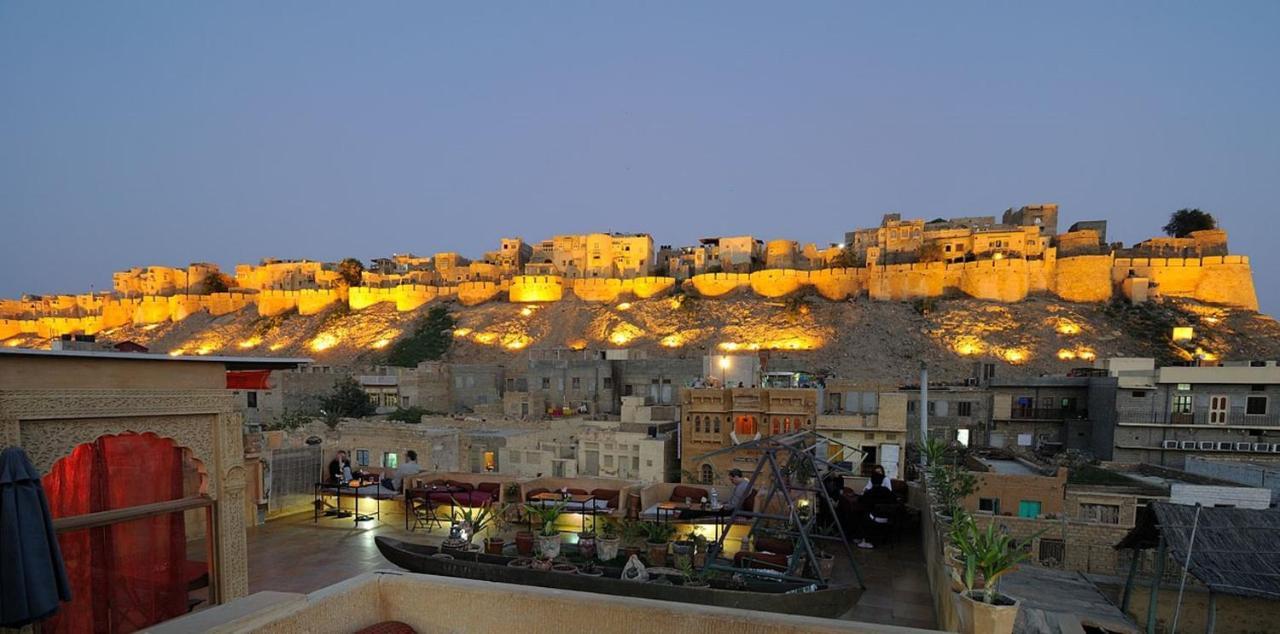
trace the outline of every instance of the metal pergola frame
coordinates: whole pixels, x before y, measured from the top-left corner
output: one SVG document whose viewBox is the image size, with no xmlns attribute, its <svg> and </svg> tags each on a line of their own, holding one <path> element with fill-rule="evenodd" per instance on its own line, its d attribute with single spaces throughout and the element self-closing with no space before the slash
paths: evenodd
<svg viewBox="0 0 1280 634">
<path fill-rule="evenodd" d="M 764 522 L 786 522 L 786 529 L 780 531 L 798 541 L 800 548 L 792 555 L 786 573 L 749 568 L 735 568 L 720 561 L 719 555 L 729 531 L 727 527 L 710 547 L 703 570 L 717 570 L 777 580 L 828 583 L 819 566 L 814 545 L 815 539 L 839 542 L 843 547 L 859 586 L 865 589 L 864 581 L 836 509 L 836 504 L 821 484 L 819 466 L 826 473 L 854 475 L 851 471 L 817 455 L 817 449 L 824 443 L 835 444 L 861 455 L 861 449 L 811 430 L 802 430 L 748 441 L 697 456 L 694 460 L 699 461 L 714 456 L 744 451 L 759 451 L 761 455 L 749 479 L 749 490 L 754 490 L 763 472 L 770 480 L 768 492 L 762 502 L 757 502 L 751 511 L 735 508 L 727 521 L 731 525 L 750 518 L 751 526 L 748 535 L 756 534 Z M 819 514 L 815 508 L 803 519 L 799 511 L 795 491 L 818 494 L 831 511 L 837 535 L 814 534 L 813 528 Z M 784 464 L 791 473 L 808 473 L 816 486 L 790 484 L 784 472 Z M 779 497 L 785 506 L 785 515 L 768 512 L 775 497 Z M 814 577 L 805 577 L 805 562 Z"/>
</svg>

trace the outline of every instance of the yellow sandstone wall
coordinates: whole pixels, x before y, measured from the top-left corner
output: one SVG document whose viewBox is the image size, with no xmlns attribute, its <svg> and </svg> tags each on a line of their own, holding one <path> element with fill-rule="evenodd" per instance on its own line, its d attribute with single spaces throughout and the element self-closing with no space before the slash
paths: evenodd
<svg viewBox="0 0 1280 634">
<path fill-rule="evenodd" d="M 766 269 L 749 274 L 749 283 L 754 293 L 767 298 L 777 298 L 792 294 L 809 283 L 808 272 L 791 269 Z"/>
<path fill-rule="evenodd" d="M 676 280 L 672 277 L 645 276 L 632 279 L 632 291 L 635 296 L 642 299 L 653 297 L 669 292 L 674 288 Z"/>
<path fill-rule="evenodd" d="M 846 268 L 833 268 L 813 271 L 809 273 L 809 282 L 822 297 L 833 301 L 841 301 L 859 296 L 866 288 L 866 269 Z"/>
<path fill-rule="evenodd" d="M 23 330 L 20 321 L 16 319 L 0 319 L 0 340 L 7 339 L 22 334 Z"/>
<path fill-rule="evenodd" d="M 169 298 L 164 296 L 147 296 L 140 299 L 133 315 L 133 324 L 140 325 L 158 324 L 170 321 L 171 312 Z"/>
<path fill-rule="evenodd" d="M 572 280 L 572 291 L 575 296 L 584 301 L 593 302 L 610 303 L 615 302 L 622 293 L 630 291 L 631 287 L 630 280 L 625 280 L 614 278 L 584 278 Z"/>
<path fill-rule="evenodd" d="M 474 282 L 462 282 L 457 287 L 457 294 L 459 302 L 466 306 L 477 305 L 492 300 L 500 294 L 502 287 L 497 283 L 490 281 L 478 281 Z"/>
<path fill-rule="evenodd" d="M 1024 300 L 1028 294 L 1029 282 L 1027 261 L 1022 259 L 1003 259 L 1001 260 L 984 260 L 964 263 L 960 274 L 959 287 L 962 292 L 977 299 L 1010 303 Z"/>
<path fill-rule="evenodd" d="M 440 294 L 438 287 L 423 285 L 400 285 L 395 288 L 395 301 L 397 312 L 409 312 L 435 299 Z"/>
<path fill-rule="evenodd" d="M 1205 257 L 1202 264 L 1204 273 L 1195 292 L 1196 299 L 1207 302 L 1222 304 L 1258 311 L 1258 301 L 1248 256 L 1229 256 Z"/>
<path fill-rule="evenodd" d="M 297 310 L 300 315 L 311 315 L 320 313 L 333 304 L 347 301 L 347 288 L 342 286 L 337 288 L 317 289 L 303 289 L 298 291 Z"/>
<path fill-rule="evenodd" d="M 379 303 L 396 303 L 396 289 L 360 286 L 350 288 L 348 294 L 348 305 L 353 310 L 362 310 Z"/>
<path fill-rule="evenodd" d="M 564 286 L 563 279 L 557 276 L 514 276 L 509 289 L 509 301 L 520 303 L 558 301 L 563 297 Z"/>
<path fill-rule="evenodd" d="M 693 287 L 702 297 L 717 297 L 726 295 L 740 288 L 751 287 L 750 275 L 734 273 L 710 273 L 692 276 L 689 281 Z"/>
<path fill-rule="evenodd" d="M 1063 257 L 1057 258 L 1051 280 L 1051 292 L 1065 300 L 1075 302 L 1102 302 L 1109 301 L 1113 294 L 1113 286 L 1111 277 L 1112 255 L 1087 255 L 1085 256 Z"/>
<path fill-rule="evenodd" d="M 298 306 L 298 291 L 272 290 L 264 290 L 257 294 L 259 316 L 275 316 L 296 310 Z"/>
</svg>

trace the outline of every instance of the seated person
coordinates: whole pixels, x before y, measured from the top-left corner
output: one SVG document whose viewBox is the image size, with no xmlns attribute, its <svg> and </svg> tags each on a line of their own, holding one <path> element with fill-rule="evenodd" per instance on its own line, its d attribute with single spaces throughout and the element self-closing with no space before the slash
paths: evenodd
<svg viewBox="0 0 1280 634">
<path fill-rule="evenodd" d="M 892 479 L 885 475 L 885 471 L 883 466 L 878 464 L 873 466 L 872 471 L 872 477 L 879 475 L 883 478 L 882 486 L 892 491 Z M 873 484 L 872 478 L 869 478 L 864 488 L 864 492 L 869 490 L 874 486 L 881 486 Z"/>
<path fill-rule="evenodd" d="M 880 505 L 897 504 L 898 500 L 886 483 L 887 478 L 882 474 L 872 474 L 871 479 L 871 486 L 860 496 L 855 511 L 855 523 L 854 530 L 857 537 L 856 545 L 861 548 L 870 549 L 874 547 L 866 538 L 870 535 L 876 524 L 882 524 L 887 522 L 889 518 L 877 517 L 873 511 Z"/>
<path fill-rule="evenodd" d="M 328 482 L 335 484 L 341 484 L 354 479 L 354 475 L 345 451 L 339 450 L 333 460 L 329 463 L 328 472 Z"/>
<path fill-rule="evenodd" d="M 750 493 L 750 481 L 744 477 L 743 472 L 739 469 L 735 468 L 730 470 L 729 474 L 729 478 L 734 487 L 733 492 L 726 506 L 731 510 L 740 508 Z"/>
<path fill-rule="evenodd" d="M 416 475 L 422 471 L 417 462 L 417 455 L 415 450 L 408 450 L 406 453 L 406 461 L 400 465 L 391 476 L 383 479 L 382 482 L 383 487 L 395 491 L 399 491 L 403 490 L 404 478 Z"/>
</svg>

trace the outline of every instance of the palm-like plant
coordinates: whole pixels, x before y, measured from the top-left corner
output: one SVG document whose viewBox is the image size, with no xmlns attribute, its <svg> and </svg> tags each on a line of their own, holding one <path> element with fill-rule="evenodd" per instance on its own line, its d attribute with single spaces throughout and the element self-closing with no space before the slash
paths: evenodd
<svg viewBox="0 0 1280 634">
<path fill-rule="evenodd" d="M 982 601 L 986 603 L 994 603 L 1000 578 L 1015 569 L 1017 565 L 1028 558 L 1029 553 L 1026 547 L 1033 539 L 1045 531 L 1040 531 L 1025 540 L 1018 541 L 999 529 L 992 523 L 987 526 L 985 530 L 975 528 L 970 534 L 968 540 L 957 544 L 964 558 L 965 566 L 962 582 L 971 597 L 977 581 L 979 574 L 983 580 Z"/>
<path fill-rule="evenodd" d="M 470 526 L 470 532 L 468 536 L 468 542 L 476 535 L 480 534 L 487 528 L 495 524 L 497 518 L 490 506 L 471 507 L 460 504 L 457 499 L 451 496 L 454 509 L 459 509 L 457 513 L 462 522 Z"/>
<path fill-rule="evenodd" d="M 659 522 L 647 521 L 640 524 L 648 543 L 655 544 L 666 543 L 673 537 L 676 532 L 675 526 L 665 522 Z"/>
<path fill-rule="evenodd" d="M 532 517 L 537 517 L 540 525 L 541 525 L 540 534 L 544 536 L 552 536 L 560 534 L 555 527 L 555 523 L 563 511 L 566 506 L 567 502 L 561 501 L 552 506 L 542 506 L 531 504 L 526 504 L 525 509 Z"/>
<path fill-rule="evenodd" d="M 931 467 L 936 465 L 940 466 L 944 459 L 946 450 L 946 443 L 938 438 L 927 438 L 922 442 L 918 443 L 917 448 L 925 459 L 926 465 Z"/>
</svg>

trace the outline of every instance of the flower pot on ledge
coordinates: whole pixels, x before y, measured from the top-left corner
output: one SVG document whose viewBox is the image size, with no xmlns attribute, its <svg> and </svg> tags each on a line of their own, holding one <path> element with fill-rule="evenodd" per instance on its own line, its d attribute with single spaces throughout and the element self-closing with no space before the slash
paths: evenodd
<svg viewBox="0 0 1280 634">
<path fill-rule="evenodd" d="M 657 566 L 661 567 L 666 565 L 667 554 L 669 542 L 663 542 L 659 543 L 651 542 L 647 542 L 647 558 L 650 566 Z"/>
<path fill-rule="evenodd" d="M 975 591 L 952 594 L 960 624 L 959 631 L 963 634 L 1011 634 L 1018 614 L 1019 601 L 997 592 L 994 596 L 994 603 L 986 603 L 982 601 L 983 591 Z"/>
</svg>

